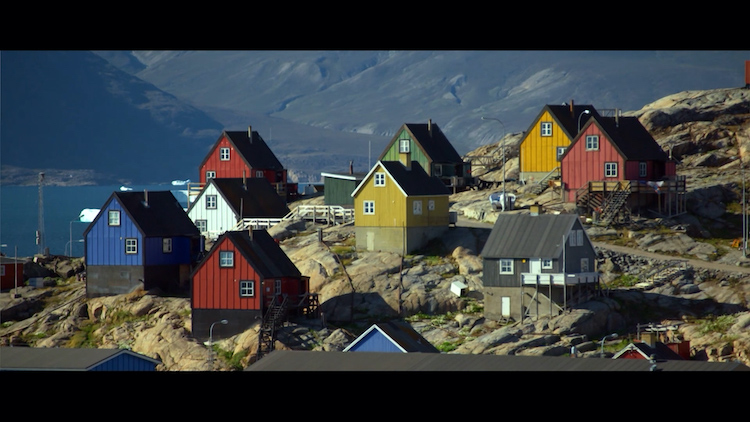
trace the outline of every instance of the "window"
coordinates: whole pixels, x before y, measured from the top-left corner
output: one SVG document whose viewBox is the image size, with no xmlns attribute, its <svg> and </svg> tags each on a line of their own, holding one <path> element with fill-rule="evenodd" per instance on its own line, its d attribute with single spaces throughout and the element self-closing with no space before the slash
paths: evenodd
<svg viewBox="0 0 750 422">
<path fill-rule="evenodd" d="M 111 226 L 120 226 L 120 211 L 118 210 L 110 210 L 108 213 L 108 225 Z"/>
<path fill-rule="evenodd" d="M 430 211 L 434 211 L 435 209 L 435 201 L 433 200 L 429 200 L 428 203 L 428 210 Z"/>
<path fill-rule="evenodd" d="M 207 220 L 196 220 L 195 223 L 196 226 L 199 231 L 199 232 L 203 233 L 207 231 Z"/>
<path fill-rule="evenodd" d="M 374 186 L 378 186 L 380 187 L 385 186 L 385 173 L 381 172 L 376 172 L 375 175 L 374 182 Z"/>
<path fill-rule="evenodd" d="M 583 237 L 584 231 L 582 230 L 576 230 L 577 246 L 583 246 L 584 242 L 583 241 Z"/>
<path fill-rule="evenodd" d="M 233 251 L 220 251 L 219 254 L 219 266 L 222 267 L 233 267 L 234 265 L 234 255 Z"/>
<path fill-rule="evenodd" d="M 413 214 L 416 215 L 421 215 L 422 213 L 422 201 L 420 200 L 415 200 L 413 203 Z"/>
<path fill-rule="evenodd" d="M 566 150 L 566 147 L 557 147 L 556 157 L 557 161 L 560 161 Z"/>
<path fill-rule="evenodd" d="M 137 254 L 138 252 L 138 243 L 137 239 L 133 238 L 126 238 L 125 241 L 125 253 L 128 254 Z"/>
<path fill-rule="evenodd" d="M 162 243 L 162 247 L 163 253 L 171 253 L 172 251 L 172 238 L 163 238 Z"/>
<path fill-rule="evenodd" d="M 607 177 L 617 177 L 617 163 L 613 162 L 607 162 L 606 164 L 605 162 L 604 176 Z"/>
<path fill-rule="evenodd" d="M 276 279 L 274 285 L 274 291 L 277 295 L 282 293 L 281 287 L 282 287 L 280 279 Z"/>
<path fill-rule="evenodd" d="M 373 201 L 363 201 L 363 213 L 366 215 L 374 215 L 375 213 L 375 202 Z"/>
<path fill-rule="evenodd" d="M 597 135 L 587 135 L 585 139 L 586 141 L 586 145 L 585 149 L 588 150 L 598 150 L 599 148 L 599 136 Z"/>
<path fill-rule="evenodd" d="M 546 137 L 552 136 L 552 123 L 550 122 L 541 122 L 540 129 L 541 136 Z"/>
<path fill-rule="evenodd" d="M 500 274 L 513 274 L 514 270 L 513 269 L 513 260 L 509 259 L 501 259 L 499 262 L 499 268 Z"/>
<path fill-rule="evenodd" d="M 206 195 L 206 209 L 216 209 L 217 207 L 217 195 Z"/>
<path fill-rule="evenodd" d="M 433 167 L 433 176 L 441 177 L 443 174 L 442 169 L 443 169 L 442 165 L 438 164 L 434 164 Z"/>
<path fill-rule="evenodd" d="M 255 286 L 255 285 L 254 281 L 250 280 L 241 280 L 240 283 L 240 296 L 243 297 L 250 297 L 254 296 Z"/>
<path fill-rule="evenodd" d="M 5 274 L 5 265 L 0 265 L 0 276 L 5 276 L 6 272 Z"/>
<path fill-rule="evenodd" d="M 580 272 L 585 273 L 585 272 L 589 272 L 589 259 L 587 258 L 581 258 L 581 265 Z"/>
<path fill-rule="evenodd" d="M 640 162 L 639 165 L 639 177 L 646 177 L 647 175 L 647 163 L 645 162 Z"/>
<path fill-rule="evenodd" d="M 255 174 L 256 176 L 256 178 L 261 178 L 265 177 L 264 174 L 265 173 L 261 170 L 256 170 Z"/>
<path fill-rule="evenodd" d="M 206 180 L 211 179 L 216 177 L 216 172 L 211 170 L 207 170 L 209 171 L 206 171 Z"/>
<path fill-rule="evenodd" d="M 578 246 L 583 246 L 583 230 L 575 230 L 570 232 L 568 239 L 569 240 L 568 242 L 569 246 L 573 247 Z"/>
<path fill-rule="evenodd" d="M 402 153 L 409 153 L 410 151 L 410 139 L 402 139 L 400 140 L 399 141 L 399 152 Z"/>
<path fill-rule="evenodd" d="M 551 269 L 553 268 L 551 259 L 542 259 L 542 269 Z"/>
<path fill-rule="evenodd" d="M 220 160 L 223 161 L 229 161 L 230 159 L 230 148 L 226 147 L 222 147 L 221 149 L 220 147 Z"/>
</svg>

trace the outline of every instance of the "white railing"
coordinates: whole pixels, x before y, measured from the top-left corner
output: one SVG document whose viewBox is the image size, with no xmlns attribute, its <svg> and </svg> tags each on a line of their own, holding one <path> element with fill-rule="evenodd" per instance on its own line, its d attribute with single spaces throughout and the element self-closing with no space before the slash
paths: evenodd
<svg viewBox="0 0 750 422">
<path fill-rule="evenodd" d="M 354 220 L 354 209 L 340 206 L 310 205 L 300 205 L 289 215 L 294 214 L 298 217 L 309 220 L 322 221 L 326 221 L 330 223 L 346 223 Z"/>
<path fill-rule="evenodd" d="M 527 285 L 559 285 L 557 286 L 595 283 L 599 281 L 599 273 L 595 272 L 587 272 L 585 273 L 574 273 L 570 274 L 560 273 L 522 273 L 521 278 L 522 284 Z"/>
</svg>

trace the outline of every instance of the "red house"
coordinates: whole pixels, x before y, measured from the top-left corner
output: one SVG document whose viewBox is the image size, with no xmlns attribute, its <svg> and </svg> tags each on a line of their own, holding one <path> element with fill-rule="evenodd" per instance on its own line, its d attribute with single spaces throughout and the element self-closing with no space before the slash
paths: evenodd
<svg viewBox="0 0 750 422">
<path fill-rule="evenodd" d="M 617 217 L 627 217 L 633 210 L 654 212 L 665 217 L 685 213 L 685 177 L 676 175 L 676 164 L 653 138 L 636 117 L 617 116 L 613 117 L 592 116 L 581 129 L 561 158 L 561 177 L 564 201 L 576 203 L 580 213 L 597 215 L 607 224 Z"/>
<path fill-rule="evenodd" d="M 260 320 L 272 329 L 290 315 L 294 314 L 310 316 L 317 312 L 317 296 L 309 294 L 309 277 L 303 276 L 279 245 L 265 230 L 249 230 L 245 231 L 227 231 L 218 238 L 206 256 L 191 274 L 191 301 L 193 337 L 205 340 L 212 334 L 214 339 L 229 337 L 249 329 Z M 216 325 L 211 334 L 210 329 L 212 324 L 227 319 L 227 324 Z"/>
<path fill-rule="evenodd" d="M 247 131 L 224 131 L 199 166 L 199 185 L 190 184 L 189 189 L 190 196 L 198 194 L 209 178 L 266 178 L 281 196 L 287 199 L 291 199 L 297 196 L 297 183 L 288 183 L 287 176 L 287 171 L 282 165 L 260 135 L 249 126 Z"/>
<path fill-rule="evenodd" d="M 9 289 L 13 289 L 18 286 L 23 287 L 25 282 L 24 267 L 25 259 L 17 259 L 4 256 L 0 256 L 0 289 L 4 290 Z"/>
</svg>

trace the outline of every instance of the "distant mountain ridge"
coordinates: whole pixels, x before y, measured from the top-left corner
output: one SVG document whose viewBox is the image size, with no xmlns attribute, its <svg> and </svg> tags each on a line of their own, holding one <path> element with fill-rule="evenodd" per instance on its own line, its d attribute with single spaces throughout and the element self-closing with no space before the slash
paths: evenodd
<svg viewBox="0 0 750 422">
<path fill-rule="evenodd" d="M 222 130 L 258 130 L 296 182 L 319 181 L 321 171 L 344 171 L 352 160 L 357 171 L 367 171 L 402 123 L 435 122 L 461 154 L 496 141 L 505 134 L 524 131 L 544 105 L 569 102 L 630 111 L 675 92 L 742 86 L 746 51 L 398 51 L 146 51 L 2 52 L 2 164 L 30 168 L 92 168 L 107 175 L 136 183 L 176 179 L 197 179 L 197 166 Z M 42 153 L 35 157 L 19 141 L 29 140 Z M 503 124 L 481 120 L 482 115 L 499 119 Z"/>
</svg>

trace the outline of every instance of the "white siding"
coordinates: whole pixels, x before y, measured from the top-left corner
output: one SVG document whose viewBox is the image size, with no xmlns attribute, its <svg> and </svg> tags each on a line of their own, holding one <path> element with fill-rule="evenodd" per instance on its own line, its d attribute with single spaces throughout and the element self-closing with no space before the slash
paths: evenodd
<svg viewBox="0 0 750 422">
<path fill-rule="evenodd" d="M 190 218 L 194 223 L 198 220 L 206 220 L 207 224 L 207 233 L 203 233 L 208 237 L 215 238 L 222 233 L 233 228 L 236 224 L 238 220 L 238 216 L 236 216 L 223 197 L 216 189 L 213 183 L 208 183 L 203 192 L 196 198 L 196 202 L 192 207 L 188 214 Z M 217 199 L 217 204 L 215 209 L 206 209 L 206 198 L 211 195 L 215 195 Z"/>
</svg>

